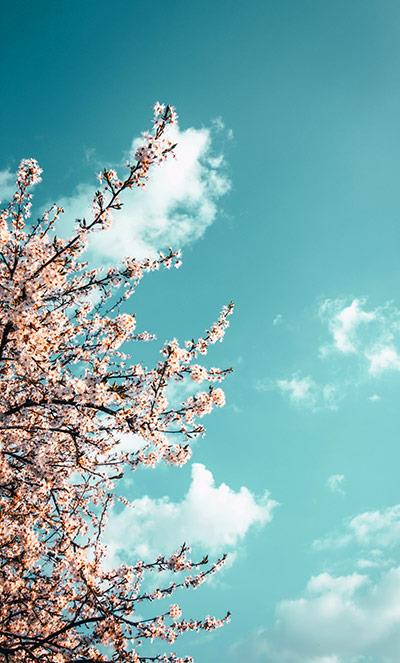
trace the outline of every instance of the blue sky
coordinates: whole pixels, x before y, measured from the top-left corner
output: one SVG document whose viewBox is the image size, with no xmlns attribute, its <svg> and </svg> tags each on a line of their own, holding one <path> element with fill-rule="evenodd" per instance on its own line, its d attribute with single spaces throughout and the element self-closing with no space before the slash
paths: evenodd
<svg viewBox="0 0 400 663">
<path fill-rule="evenodd" d="M 400 199 L 398 186 L 400 159 L 400 8 L 397 2 L 360 1 L 202 2 L 141 3 L 134 1 L 41 2 L 13 2 L 3 6 L 0 68 L 4 99 L 0 107 L 0 185 L 5 193 L 19 158 L 35 156 L 44 168 L 44 183 L 35 195 L 39 206 L 49 199 L 63 200 L 71 216 L 84 199 L 100 165 L 120 163 L 141 131 L 148 127 L 153 103 L 158 99 L 175 104 L 180 117 L 181 154 L 175 166 L 186 174 L 177 186 L 177 169 L 159 177 L 153 193 L 159 207 L 134 199 L 113 241 L 96 247 L 94 258 L 105 263 L 116 257 L 124 244 L 158 248 L 164 237 L 184 245 L 183 269 L 149 276 L 135 297 L 134 307 L 140 326 L 155 332 L 160 340 L 144 352 L 145 361 L 155 361 L 162 340 L 176 336 L 182 339 L 201 333 L 230 298 L 237 304 L 227 339 L 213 351 L 212 365 L 232 365 L 236 371 L 226 384 L 227 407 L 208 418 L 206 438 L 195 445 L 194 467 L 137 474 L 128 488 L 132 499 L 150 495 L 149 517 L 155 531 L 145 530 L 142 537 L 155 537 L 157 500 L 165 496 L 175 507 L 175 526 L 184 529 L 198 487 L 209 486 L 204 509 L 221 535 L 210 542 L 217 552 L 225 546 L 235 558 L 218 582 L 179 599 L 187 614 L 234 612 L 233 622 L 221 632 L 184 641 L 180 650 L 192 653 L 199 662 L 310 663 L 397 662 L 400 649 L 399 463 L 400 327 Z M 242 530 L 224 516 L 224 509 L 240 511 Z M 198 548 L 206 547 L 205 535 L 198 534 Z"/>
</svg>

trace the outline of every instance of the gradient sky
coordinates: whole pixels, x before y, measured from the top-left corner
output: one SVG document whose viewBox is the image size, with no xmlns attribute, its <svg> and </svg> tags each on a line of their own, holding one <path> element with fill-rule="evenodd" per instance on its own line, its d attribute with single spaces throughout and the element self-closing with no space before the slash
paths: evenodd
<svg viewBox="0 0 400 663">
<path fill-rule="evenodd" d="M 176 105 L 182 132 L 190 127 L 207 132 L 213 154 L 225 157 L 217 172 L 231 191 L 211 196 L 217 212 L 207 228 L 197 229 L 194 217 L 181 271 L 149 275 L 133 303 L 141 327 L 156 332 L 160 341 L 177 335 L 181 340 L 201 333 L 230 298 L 237 305 L 225 342 L 212 350 L 211 365 L 235 367 L 226 385 L 227 407 L 207 419 L 207 436 L 195 446 L 193 461 L 212 471 L 216 486 L 225 483 L 236 493 L 245 485 L 261 510 L 265 490 L 278 503 L 270 523 L 250 525 L 244 537 L 228 547 L 236 559 L 214 584 L 178 598 L 188 615 L 233 613 L 233 622 L 222 631 L 185 640 L 176 650 L 194 654 L 198 663 L 351 663 L 358 661 L 397 663 L 400 659 L 400 407 L 400 186 L 400 5 L 395 1 L 339 0 L 333 3 L 303 0 L 190 2 L 79 1 L 27 3 L 15 0 L 3 3 L 0 68 L 3 91 L 0 113 L 0 169 L 7 177 L 22 157 L 36 157 L 44 169 L 44 183 L 37 192 L 37 202 L 75 197 L 77 185 L 93 184 L 99 164 L 117 163 L 128 150 L 134 137 L 149 126 L 152 105 L 158 99 Z M 144 494 L 181 503 L 190 485 L 192 467 L 165 469 L 135 475 L 129 490 L 132 500 Z M 146 360 L 157 359 L 158 343 L 145 351 Z"/>
</svg>

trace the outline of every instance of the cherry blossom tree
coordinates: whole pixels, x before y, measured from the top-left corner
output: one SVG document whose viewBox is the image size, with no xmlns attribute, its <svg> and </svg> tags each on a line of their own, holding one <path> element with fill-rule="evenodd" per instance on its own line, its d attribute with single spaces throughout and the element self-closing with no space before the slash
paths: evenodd
<svg viewBox="0 0 400 663">
<path fill-rule="evenodd" d="M 94 193 L 91 217 L 79 219 L 70 239 L 60 239 L 55 231 L 63 210 L 55 204 L 36 222 L 30 221 L 32 187 L 41 181 L 41 169 L 34 159 L 23 160 L 18 168 L 16 191 L 10 203 L 0 211 L 0 371 L 2 396 L 0 406 L 0 653 L 4 661 L 52 663 L 136 663 L 154 661 L 182 663 L 192 661 L 191 656 L 179 657 L 173 653 L 143 654 L 147 640 L 164 640 L 161 650 L 170 649 L 177 636 L 187 631 L 212 630 L 222 625 L 230 618 L 183 619 L 181 609 L 171 598 L 177 589 L 196 588 L 223 565 L 225 558 L 192 560 L 188 546 L 180 541 L 172 557 L 160 556 L 151 562 L 139 560 L 110 569 L 104 562 L 107 552 L 101 539 L 111 505 L 119 498 L 129 509 L 129 501 L 116 495 L 115 487 L 126 471 L 163 462 L 180 467 L 191 457 L 191 441 L 205 432 L 200 419 L 214 408 L 224 406 L 224 394 L 218 384 L 230 370 L 209 369 L 196 362 L 224 335 L 233 306 L 227 306 L 203 337 L 186 342 L 182 347 L 175 338 L 162 347 L 160 361 L 150 370 L 132 361 L 122 345 L 151 339 L 148 333 L 135 333 L 135 316 L 126 312 L 127 302 L 145 273 L 181 264 L 178 250 L 143 260 L 128 257 L 118 267 L 92 268 L 82 259 L 92 232 L 106 229 L 123 204 L 121 195 L 145 184 L 151 168 L 173 155 L 174 146 L 168 138 L 168 126 L 177 120 L 173 107 L 155 104 L 153 130 L 146 135 L 123 179 L 114 170 L 106 169 L 99 175 L 99 190 Z M 168 384 L 186 379 L 208 386 L 178 405 L 168 404 Z M 126 440 L 143 440 L 142 448 L 127 449 Z M 150 589 L 149 577 L 160 578 L 161 589 Z"/>
</svg>

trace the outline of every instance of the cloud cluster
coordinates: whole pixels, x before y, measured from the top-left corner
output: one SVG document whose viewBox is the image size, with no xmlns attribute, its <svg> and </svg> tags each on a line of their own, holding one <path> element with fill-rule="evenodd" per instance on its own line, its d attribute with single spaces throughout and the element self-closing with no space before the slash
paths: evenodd
<svg viewBox="0 0 400 663">
<path fill-rule="evenodd" d="M 322 355 L 327 355 L 333 350 L 343 354 L 353 354 L 360 358 L 363 362 L 367 362 L 368 371 L 371 376 L 377 376 L 388 370 L 400 371 L 400 356 L 396 346 L 399 340 L 400 326 L 400 311 L 392 303 L 370 310 L 365 309 L 367 304 L 366 299 L 354 299 L 349 305 L 340 299 L 323 301 L 319 310 L 321 319 L 327 324 L 332 338 L 332 343 L 321 348 Z"/>
<path fill-rule="evenodd" d="M 357 571 L 341 575 L 325 572 L 312 576 L 299 597 L 279 601 L 275 610 L 275 618 L 270 628 L 261 628 L 248 640 L 235 644 L 230 660 L 234 663 L 244 660 L 254 663 L 362 663 L 398 663 L 400 648 L 400 566 L 386 555 L 400 544 L 400 504 L 383 509 L 360 513 L 345 522 L 342 531 L 313 543 L 314 550 L 326 552 L 352 546 L 357 560 L 355 564 Z M 365 556 L 359 557 L 360 549 Z"/>
<path fill-rule="evenodd" d="M 368 576 L 356 573 L 336 577 L 328 573 L 323 573 L 310 579 L 301 597 L 280 602 L 277 607 L 275 624 L 271 629 L 259 631 L 253 640 L 253 653 L 245 659 L 252 662 L 275 663 L 352 663 L 363 661 L 377 661 L 389 663 L 397 663 L 400 649 L 400 566 L 383 573 L 374 583 Z M 242 643 L 233 653 L 232 660 L 239 661 L 246 644 Z"/>
<path fill-rule="evenodd" d="M 321 317 L 327 319 L 329 328 L 333 338 L 333 343 L 335 347 L 339 352 L 348 353 L 352 353 L 356 352 L 358 345 L 357 331 L 364 325 L 376 319 L 376 313 L 373 311 L 364 311 L 362 308 L 365 303 L 365 300 L 354 299 L 351 304 L 343 306 L 342 300 L 327 300 L 323 301 L 320 307 L 320 313 Z"/>
<path fill-rule="evenodd" d="M 330 492 L 345 495 L 345 491 L 344 490 L 343 485 L 345 481 L 345 476 L 342 474 L 336 474 L 329 476 L 327 480 L 326 485 Z"/>
<path fill-rule="evenodd" d="M 336 388 L 331 384 L 320 385 L 314 379 L 309 376 L 301 377 L 297 374 L 293 374 L 289 379 L 277 379 L 276 386 L 280 392 L 288 396 L 291 402 L 296 405 L 314 411 L 321 409 L 327 409 L 334 410 L 337 406 L 337 395 Z"/>
<path fill-rule="evenodd" d="M 313 547 L 318 550 L 337 548 L 341 548 L 351 544 L 355 544 L 362 547 L 383 548 L 391 547 L 400 544 L 400 504 L 398 504 L 381 510 L 369 511 L 356 515 L 346 522 L 342 532 L 331 534 L 324 538 L 316 540 L 313 544 Z"/>
<path fill-rule="evenodd" d="M 368 308 L 366 299 L 355 298 L 350 301 L 342 299 L 327 299 L 320 303 L 318 311 L 320 319 L 328 329 L 330 338 L 319 350 L 319 357 L 324 360 L 329 369 L 334 367 L 325 361 L 333 357 L 341 357 L 348 362 L 353 361 L 351 373 L 348 368 L 340 374 L 341 364 L 336 362 L 331 378 L 321 383 L 309 375 L 301 376 L 299 372 L 295 372 L 291 376 L 276 380 L 273 385 L 283 394 L 289 397 L 290 402 L 298 407 L 314 412 L 324 409 L 336 410 L 340 400 L 358 385 L 366 381 L 374 380 L 388 372 L 400 372 L 400 310 L 390 302 L 372 309 Z M 375 403 L 380 400 L 379 394 L 374 393 L 367 399 Z M 271 381 L 258 382 L 258 389 L 264 384 L 271 390 Z"/>
<path fill-rule="evenodd" d="M 130 506 L 117 513 L 113 511 L 107 527 L 104 540 L 108 548 L 109 564 L 117 564 L 124 558 L 142 558 L 151 559 L 159 554 L 170 554 L 181 544 L 185 542 L 207 552 L 217 553 L 234 548 L 244 537 L 251 526 L 258 525 L 263 526 L 271 520 L 277 504 L 266 492 L 261 498 L 256 498 L 245 486 L 236 491 L 223 483 L 216 487 L 212 473 L 203 464 L 193 464 L 191 482 L 188 491 L 181 501 L 175 503 L 167 497 L 156 499 L 147 496 L 134 500 Z"/>
<path fill-rule="evenodd" d="M 216 218 L 218 200 L 231 188 L 223 155 L 213 153 L 213 130 L 208 128 L 181 130 L 177 127 L 172 127 L 169 132 L 170 139 L 177 144 L 175 159 L 171 158 L 153 170 L 146 188 L 128 192 L 122 199 L 124 205 L 122 210 L 114 213 L 114 223 L 110 229 L 92 237 L 89 253 L 92 258 L 108 263 L 113 263 L 126 256 L 145 257 L 155 255 L 159 250 L 171 246 L 178 248 L 202 237 L 206 229 Z M 76 218 L 90 217 L 93 186 L 81 183 L 72 195 L 58 202 L 65 210 L 65 225 L 70 228 Z M 140 139 L 134 139 L 130 154 L 133 155 Z"/>
</svg>

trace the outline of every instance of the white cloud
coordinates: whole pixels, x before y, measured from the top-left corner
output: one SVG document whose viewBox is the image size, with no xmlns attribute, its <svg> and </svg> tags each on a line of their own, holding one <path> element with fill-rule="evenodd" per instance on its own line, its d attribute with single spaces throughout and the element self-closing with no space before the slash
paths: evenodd
<svg viewBox="0 0 400 663">
<path fill-rule="evenodd" d="M 273 322 L 273 326 L 277 326 L 282 324 L 283 320 L 283 318 L 282 314 L 279 313 L 274 317 Z"/>
<path fill-rule="evenodd" d="M 318 382 L 311 376 L 302 377 L 298 371 L 286 378 L 277 380 L 259 379 L 255 387 L 259 390 L 269 391 L 277 388 L 289 397 L 290 402 L 301 408 L 316 411 L 323 409 L 335 410 L 344 398 L 357 390 L 363 383 L 377 378 L 390 371 L 400 371 L 400 309 L 390 302 L 372 309 L 368 308 L 366 299 L 354 298 L 349 302 L 342 299 L 327 299 L 319 305 L 319 317 L 328 327 L 330 334 L 329 340 L 319 348 L 319 356 L 325 359 L 335 357 L 335 362 L 331 365 L 332 372 L 326 381 Z M 380 394 L 373 393 L 368 398 L 372 403 L 381 400 Z M 273 326 L 283 322 L 279 313 L 272 321 Z M 344 363 L 336 361 L 340 355 Z"/>
<path fill-rule="evenodd" d="M 8 199 L 14 194 L 15 188 L 16 175 L 7 169 L 3 170 L 0 170 L 0 201 Z"/>
<path fill-rule="evenodd" d="M 328 573 L 323 573 L 319 575 L 311 577 L 311 578 L 307 585 L 307 591 L 311 594 L 322 594 L 331 591 L 342 596 L 352 596 L 356 590 L 365 583 L 367 579 L 365 576 L 357 574 L 336 577 L 332 576 Z"/>
<path fill-rule="evenodd" d="M 336 300 L 325 300 L 321 305 L 319 310 L 321 318 L 327 323 L 332 336 L 333 345 L 321 347 L 321 356 L 326 356 L 333 349 L 341 353 L 353 354 L 367 362 L 368 370 L 371 376 L 376 376 L 388 370 L 400 371 L 400 356 L 396 348 L 395 343 L 399 336 L 400 326 L 400 311 L 391 302 L 371 310 L 365 310 L 366 299 L 354 299 L 350 305 L 346 305 L 343 300 Z"/>
<path fill-rule="evenodd" d="M 138 451 L 146 446 L 147 442 L 145 439 L 134 433 L 121 433 L 119 436 L 119 441 L 117 446 L 113 448 L 113 452 L 128 452 L 133 453 Z"/>
<path fill-rule="evenodd" d="M 149 181 L 145 188 L 129 191 L 123 199 L 124 207 L 118 212 L 114 212 L 114 222 L 109 230 L 92 235 L 89 254 L 106 262 L 113 262 L 129 255 L 143 257 L 154 254 L 159 250 L 171 246 L 177 248 L 202 237 L 207 227 L 216 219 L 218 199 L 230 189 L 230 183 L 225 171 L 224 156 L 213 153 L 212 130 L 206 128 L 181 130 L 176 126 L 170 130 L 171 139 L 177 143 L 176 159 L 171 158 L 159 166 L 153 168 Z M 93 193 L 93 187 L 86 184 L 80 184 L 74 194 L 58 202 L 65 208 L 66 225 L 70 227 L 75 218 L 90 217 L 90 203 Z M 135 139 L 132 145 L 132 153 L 139 140 Z"/>
<path fill-rule="evenodd" d="M 378 661 L 382 663 L 398 663 L 400 647 L 400 567 L 384 572 L 375 582 L 365 575 L 354 573 L 349 575 L 336 577 L 326 573 L 311 578 L 300 598 L 281 601 L 276 608 L 276 620 L 272 628 L 259 631 L 253 639 L 255 655 L 250 660 L 266 663 L 320 663 L 324 662 L 351 663 L 362 661 Z M 239 657 L 232 657 L 234 661 L 240 661 Z"/>
<path fill-rule="evenodd" d="M 329 317 L 329 327 L 333 337 L 334 345 L 338 351 L 345 353 L 352 353 L 356 351 L 357 342 L 356 333 L 360 325 L 370 322 L 376 318 L 376 313 L 373 311 L 365 311 L 361 309 L 366 300 L 354 299 L 351 304 L 337 311 L 339 300 L 325 300 L 320 307 L 320 315 L 324 318 Z"/>
<path fill-rule="evenodd" d="M 375 569 L 387 567 L 393 567 L 395 563 L 392 559 L 386 557 L 382 551 L 378 549 L 373 549 L 368 551 L 368 558 L 362 558 L 356 561 L 356 567 L 363 570 L 368 569 Z"/>
<path fill-rule="evenodd" d="M 358 543 L 364 545 L 386 547 L 398 544 L 400 543 L 400 504 L 380 510 L 366 512 L 355 517 L 349 522 L 348 528 Z"/>
<path fill-rule="evenodd" d="M 317 410 L 321 408 L 336 409 L 336 402 L 337 396 L 335 387 L 331 384 L 321 385 L 317 383 L 311 376 L 300 377 L 296 374 L 289 379 L 280 379 L 276 381 L 277 388 L 283 393 L 287 395 L 292 403 L 300 407 L 313 410 Z"/>
<path fill-rule="evenodd" d="M 345 492 L 343 488 L 343 484 L 345 481 L 345 476 L 342 474 L 335 474 L 328 477 L 326 484 L 329 490 L 333 493 L 337 493 L 345 496 Z"/>
<path fill-rule="evenodd" d="M 301 378 L 293 377 L 289 380 L 283 379 L 277 381 L 278 386 L 283 392 L 287 392 L 290 398 L 295 402 L 300 402 L 305 401 L 310 399 L 311 392 L 315 383 L 309 377 Z"/>
<path fill-rule="evenodd" d="M 389 548 L 400 544 L 400 503 L 382 510 L 368 511 L 355 516 L 345 523 L 342 532 L 330 535 L 325 538 L 314 541 L 313 547 L 318 550 L 334 548 L 340 548 L 348 545 L 353 544 L 366 548 Z"/>
<path fill-rule="evenodd" d="M 386 370 L 400 370 L 400 357 L 394 347 L 386 346 L 384 347 L 378 348 L 372 351 L 367 351 L 366 356 L 370 362 L 369 371 L 372 375 L 376 375 Z"/>
<path fill-rule="evenodd" d="M 191 483 L 187 493 L 180 502 L 173 502 L 167 497 L 156 499 L 146 496 L 133 501 L 131 507 L 127 507 L 118 513 L 112 513 L 105 534 L 105 538 L 111 563 L 118 563 L 124 555 L 149 559 L 161 554 L 170 554 L 181 544 L 185 542 L 208 552 L 219 553 L 234 547 L 243 539 L 250 527 L 256 524 L 264 525 L 270 521 L 277 503 L 266 493 L 260 498 L 256 498 L 245 486 L 236 491 L 223 483 L 216 487 L 212 473 L 203 464 L 193 464 Z"/>
<path fill-rule="evenodd" d="M 242 660 L 252 663 L 321 663 L 326 661 L 340 663 L 398 663 L 400 647 L 400 566 L 387 556 L 388 549 L 400 544 L 400 504 L 380 510 L 369 511 L 356 515 L 347 522 L 341 534 L 325 538 L 317 548 L 326 550 L 353 544 L 360 546 L 368 555 L 357 558 L 355 564 L 358 571 L 342 575 L 336 575 L 326 572 L 311 577 L 299 597 L 279 601 L 276 607 L 274 621 L 270 627 L 259 629 L 248 641 L 239 643 L 232 648 L 232 663 L 238 663 Z"/>
<path fill-rule="evenodd" d="M 325 572 L 312 576 L 300 596 L 280 601 L 275 608 L 275 619 L 270 627 L 259 629 L 249 641 L 239 643 L 232 648 L 232 663 L 239 663 L 241 656 L 252 663 L 321 663 L 326 661 L 340 663 L 398 663 L 400 647 L 400 566 L 387 556 L 387 551 L 400 543 L 400 504 L 385 509 L 361 513 L 350 519 L 345 525 L 342 533 L 326 538 L 315 547 L 326 550 L 354 544 L 368 553 L 356 559 L 355 564 L 358 571 L 342 575 Z"/>
</svg>

